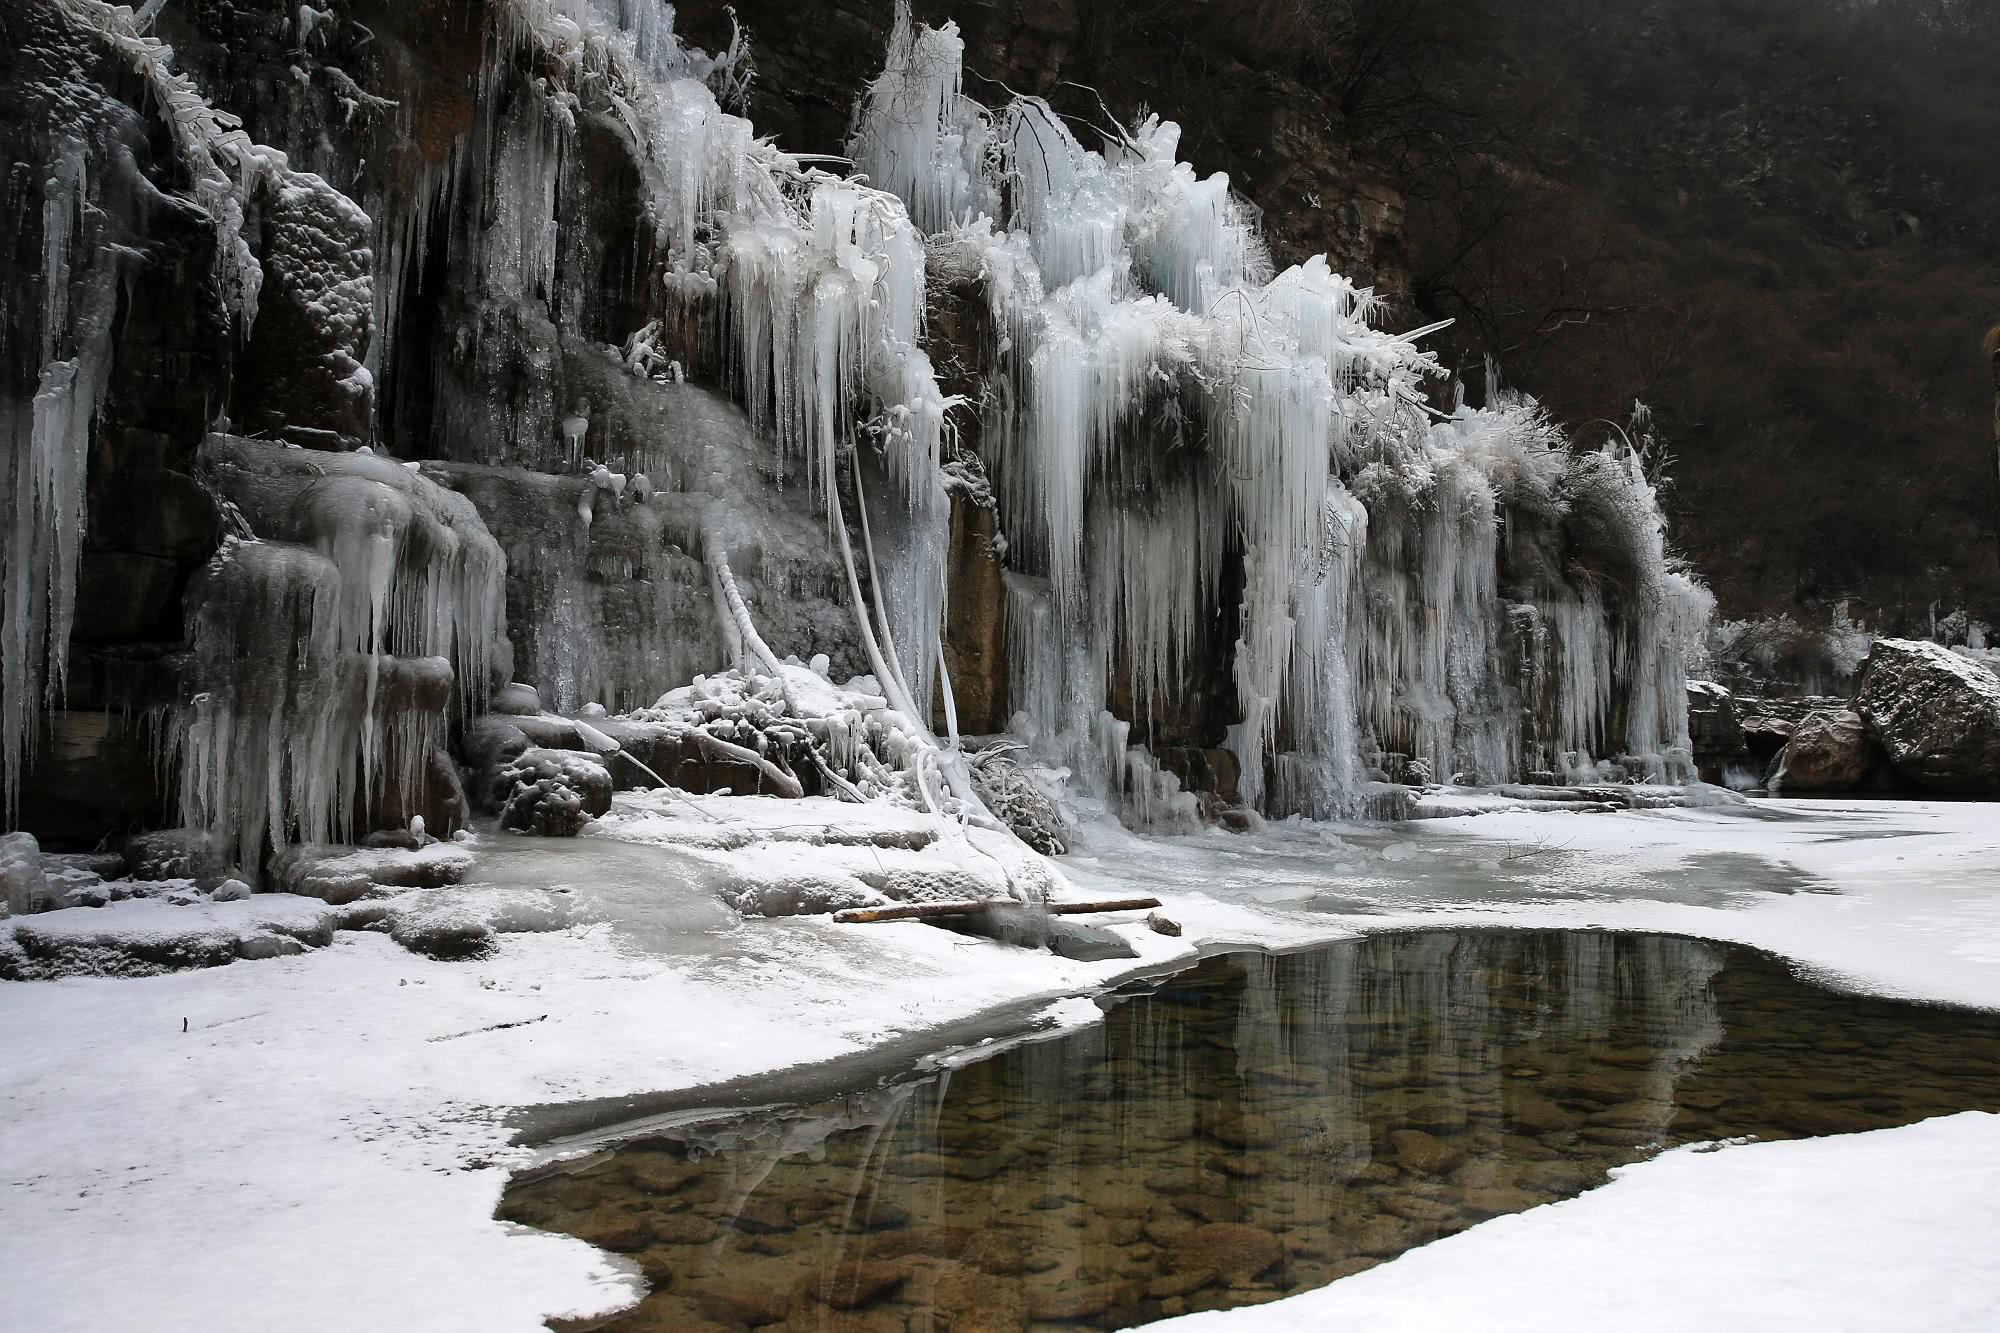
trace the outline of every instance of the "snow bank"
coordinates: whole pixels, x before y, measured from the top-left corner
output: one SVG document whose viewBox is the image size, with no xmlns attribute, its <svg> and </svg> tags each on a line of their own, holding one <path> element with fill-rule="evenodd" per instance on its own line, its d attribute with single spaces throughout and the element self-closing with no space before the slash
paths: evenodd
<svg viewBox="0 0 2000 1333">
<path fill-rule="evenodd" d="M 1150 1327 L 1175 1333 L 1318 1333 L 1331 1328 L 1541 1330 L 1752 1328 L 1990 1330 L 2000 1294 L 2000 1115 L 1969 1112 L 1898 1128 L 1829 1138 L 1681 1150 L 1613 1171 L 1613 1183 L 1585 1195 L 1488 1222 L 1321 1289 L 1260 1307 L 1162 1320 Z"/>
</svg>

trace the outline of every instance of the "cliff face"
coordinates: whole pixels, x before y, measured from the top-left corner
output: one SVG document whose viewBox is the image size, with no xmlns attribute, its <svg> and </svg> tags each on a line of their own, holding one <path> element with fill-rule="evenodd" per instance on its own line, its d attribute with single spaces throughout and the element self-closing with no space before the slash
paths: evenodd
<svg viewBox="0 0 2000 1333">
<path fill-rule="evenodd" d="M 268 843 L 344 841 L 421 815 L 442 832 L 467 804 L 445 759 L 497 697 L 552 738 L 597 736 L 538 714 L 624 711 L 676 741 L 691 727 L 797 793 L 783 756 L 855 791 L 975 804 L 939 665 L 965 678 L 960 730 L 1011 728 L 1035 759 L 1139 823 L 1183 828 L 1212 811 L 1186 785 L 1270 812 L 1359 813 L 1381 779 L 1677 776 L 1686 766 L 1681 674 L 1710 602 L 1664 552 L 1653 480 L 1630 450 L 1577 448 L 1518 397 L 1442 412 L 1436 356 L 1312 251 L 1370 281 L 1414 287 L 1402 201 L 1347 152 L 1308 67 L 1238 13 L 1149 28 L 1130 7 L 998 6 L 969 17 L 992 62 L 959 99 L 960 34 L 887 24 L 892 6 L 742 14 L 766 32 L 757 123 L 741 118 L 745 67 L 682 45 L 670 5 L 569 0 L 187 4 L 144 15 L 97 0 L 34 0 L 0 17 L 26 96 L 0 109 L 0 140 L 26 168 L 5 177 L 3 437 L 18 519 L 4 554 L 8 703 L 1 768 L 28 824 L 68 844 L 163 821 L 209 830 L 253 876 Z M 852 100 L 879 69 L 857 153 L 879 190 L 789 154 L 846 149 Z M 876 682 L 804 725 L 784 711 L 863 670 Z M 1130 115 L 1155 97 L 1194 110 L 1188 132 Z M 704 11 L 689 36 L 732 50 L 722 14 Z M 1102 154 L 1086 126 L 1136 126 Z M 1204 170 L 1224 162 L 1261 217 Z"/>
<path fill-rule="evenodd" d="M 968 94 L 994 100 L 1006 88 L 1044 96 L 1079 123 L 1104 124 L 1150 106 L 1183 124 L 1183 155 L 1204 170 L 1222 170 L 1260 208 L 1280 264 L 1324 251 L 1357 280 L 1375 283 L 1408 323 L 1456 319 L 1441 343 L 1478 402 L 1490 353 L 1509 383 L 1533 393 L 1578 433 L 1602 432 L 1644 399 L 1672 456 L 1674 537 L 1715 585 L 1726 616 L 1793 610 L 1811 620 L 1845 599 L 1856 617 L 1881 630 L 1927 627 L 1932 606 L 2000 619 L 2000 538 L 1986 445 L 1987 392 L 1978 334 L 2000 302 L 2000 184 L 1990 165 L 2000 134 L 2000 10 L 1922 0 L 1844 7 L 1803 0 L 1745 6 L 1729 0 L 1300 0 L 1002 1 L 974 6 L 924 0 L 919 18 L 958 21 L 967 42 Z M 857 79 L 874 70 L 891 15 L 887 0 L 834 0 L 801 22 L 794 5 L 748 0 L 734 6 L 757 51 L 754 115 L 792 148 L 840 153 Z M 684 4 L 681 25 L 711 47 L 729 33 L 719 8 Z"/>
</svg>

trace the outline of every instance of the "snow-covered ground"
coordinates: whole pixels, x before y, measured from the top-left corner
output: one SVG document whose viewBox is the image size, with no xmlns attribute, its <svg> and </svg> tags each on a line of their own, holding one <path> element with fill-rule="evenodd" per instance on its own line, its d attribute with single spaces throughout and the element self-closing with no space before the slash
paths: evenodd
<svg viewBox="0 0 2000 1333">
<path fill-rule="evenodd" d="M 25 1328 L 538 1329 L 546 1315 L 602 1312 L 629 1298 L 621 1264 L 577 1240 L 523 1231 L 491 1220 L 506 1175 L 531 1155 L 508 1144 L 517 1107 L 679 1088 L 863 1053 L 885 1042 L 1006 1010 L 997 1033 L 1044 1005 L 1063 1022 L 1093 1011 L 1062 1001 L 1128 972 L 1230 944 L 1296 945 L 1376 929 L 1467 924 L 1594 926 L 1687 933 L 1767 948 L 1840 983 L 1883 993 L 2000 1008 L 2000 807 L 1965 803 L 1819 803 L 1589 815 L 1502 813 L 1364 831 L 1281 824 L 1256 835 L 1153 840 L 1099 827 L 1062 865 L 1079 894 L 1156 892 L 1187 933 L 1167 939 L 1131 913 L 1117 927 L 1140 950 L 1137 962 L 1077 963 L 909 924 L 838 927 L 823 917 L 741 921 L 715 905 L 713 879 L 664 848 L 592 837 L 565 844 L 490 837 L 472 879 L 568 887 L 573 926 L 504 936 L 485 961 L 434 963 L 375 933 L 343 933 L 312 953 L 158 977 L 1 985 L 0 1229 L 20 1251 L 4 1280 L 5 1324 Z M 1202 1321 L 1201 1327 L 1322 1327 L 1364 1316 L 1390 1327 L 1482 1326 L 1649 1327 L 1805 1322 L 1831 1327 L 1988 1327 L 2000 1305 L 2000 1254 L 1993 1251 L 2000 1117 L 1972 1115 L 1850 1138 L 1675 1154 L 1632 1168 L 1595 1195 L 1489 1223 L 1318 1293 Z M 1796 1322 L 1756 1303 L 1813 1297 Z M 177 908 L 229 918 L 255 902 Z"/>
<path fill-rule="evenodd" d="M 1970 1111 L 1891 1130 L 1827 1138 L 1680 1150 L 1616 1171 L 1611 1185 L 1581 1196 L 1490 1221 L 1332 1285 L 1262 1307 L 1163 1320 L 1151 1327 L 1181 1333 L 1319 1333 L 1362 1327 L 1374 1333 L 1454 1329 L 1508 1330 L 1605 1329 L 1675 1333 L 1698 1329 L 1927 1330 L 1990 1330 L 2000 1323 L 2000 1152 L 2000 1116 Z"/>
</svg>

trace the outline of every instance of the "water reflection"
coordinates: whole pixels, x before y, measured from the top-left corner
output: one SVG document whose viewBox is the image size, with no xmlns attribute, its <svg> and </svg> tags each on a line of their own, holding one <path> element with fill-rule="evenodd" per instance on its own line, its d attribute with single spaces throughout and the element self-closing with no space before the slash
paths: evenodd
<svg viewBox="0 0 2000 1333">
<path fill-rule="evenodd" d="M 602 1159 L 521 1182 L 509 1191 L 501 1216 L 578 1235 L 637 1260 L 654 1287 L 644 1303 L 607 1326 L 630 1329 L 1003 1330 L 1124 1327 L 1182 1311 L 1254 1304 L 1347 1275 L 1428 1240 L 1602 1183 L 1609 1169 L 1675 1143 L 1739 1135 L 1785 1137 L 1879 1127 L 1964 1108 L 2000 1108 L 2000 1017 L 1842 996 L 1799 981 L 1778 963 L 1740 949 L 1674 937 L 1584 932 L 1444 931 L 1382 935 L 1295 955 L 1231 954 L 1125 996 L 1100 1028 L 1013 1050 L 954 1072 L 792 1112 L 727 1121 L 638 1142 Z"/>
</svg>

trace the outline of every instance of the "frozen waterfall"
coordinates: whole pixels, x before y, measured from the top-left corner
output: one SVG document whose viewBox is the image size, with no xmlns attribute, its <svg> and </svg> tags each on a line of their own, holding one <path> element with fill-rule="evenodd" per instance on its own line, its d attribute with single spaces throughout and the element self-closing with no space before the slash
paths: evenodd
<svg viewBox="0 0 2000 1333">
<path fill-rule="evenodd" d="M 327 63 L 375 41 L 337 7 L 296 20 L 296 75 L 336 90 L 338 118 L 244 128 L 130 9 L 93 0 L 38 0 L 77 52 L 63 97 L 91 87 L 84 55 L 123 70 L 143 107 L 99 93 L 103 123 L 150 147 L 204 238 L 193 286 L 229 333 L 203 420 L 161 445 L 219 515 L 176 586 L 183 641 L 147 647 L 173 697 L 133 690 L 127 709 L 160 723 L 172 808 L 254 873 L 272 845 L 354 839 L 409 817 L 451 773 L 492 693 L 520 681 L 521 732 L 575 737 L 583 714 L 677 754 L 730 755 L 783 791 L 896 800 L 993 829 L 1003 806 L 1052 822 L 1051 791 L 1105 802 L 1134 827 L 1188 831 L 1224 815 L 1365 816 L 1423 782 L 1681 781 L 1690 776 L 1682 686 L 1711 604 L 1667 549 L 1657 495 L 1629 448 L 1574 446 L 1529 398 L 1495 389 L 1479 409 L 1456 403 L 1422 330 L 1390 332 L 1378 299 L 1317 256 L 1278 269 L 1249 202 L 1180 158 L 1180 129 L 1157 116 L 1084 130 L 1041 97 L 973 101 L 956 26 L 920 26 L 899 3 L 882 73 L 860 92 L 845 159 L 789 153 L 755 131 L 742 37 L 716 57 L 685 45 L 663 0 L 495 0 L 483 10 L 464 86 L 441 121 Z M 31 302 L 8 309 L 7 539 L 0 547 L 0 766 L 10 803 L 63 685 L 95 432 L 118 372 L 120 289 L 145 252 L 99 232 L 116 134 L 49 142 L 31 210 L 43 263 Z"/>
</svg>

